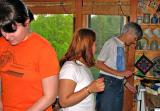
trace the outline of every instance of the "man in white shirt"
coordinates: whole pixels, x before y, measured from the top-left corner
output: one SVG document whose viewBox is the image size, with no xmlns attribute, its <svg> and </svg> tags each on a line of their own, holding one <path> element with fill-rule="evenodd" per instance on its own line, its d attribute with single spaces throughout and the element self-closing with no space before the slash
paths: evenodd
<svg viewBox="0 0 160 111">
<path fill-rule="evenodd" d="M 125 65 L 126 67 L 125 60 L 125 45 L 128 45 L 135 44 L 137 40 L 141 39 L 143 34 L 141 27 L 136 23 L 132 22 L 130 22 L 124 26 L 120 35 L 116 37 L 114 37 L 105 42 L 105 43 L 98 57 L 96 65 L 100 70 L 100 77 L 104 77 L 105 79 L 105 87 L 104 91 L 97 94 L 96 98 L 97 102 L 96 103 L 96 107 L 97 111 L 122 111 L 123 101 L 123 96 L 124 90 L 123 86 L 125 85 L 131 92 L 135 93 L 136 91 L 134 87 L 132 86 L 127 82 L 126 81 L 124 85 L 124 78 L 128 78 L 128 77 L 132 76 L 132 72 L 127 70 L 126 71 Z"/>
</svg>

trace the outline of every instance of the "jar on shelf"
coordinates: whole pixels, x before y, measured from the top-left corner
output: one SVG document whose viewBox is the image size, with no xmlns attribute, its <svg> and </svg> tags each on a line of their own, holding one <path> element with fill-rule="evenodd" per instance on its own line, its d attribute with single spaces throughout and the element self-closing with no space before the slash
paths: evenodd
<svg viewBox="0 0 160 111">
<path fill-rule="evenodd" d="M 151 29 L 152 28 L 148 28 L 143 31 L 143 32 L 145 36 L 149 39 L 151 39 L 153 37 L 153 33 Z"/>
<path fill-rule="evenodd" d="M 153 30 L 153 34 L 159 38 L 160 40 L 160 28 L 156 28 Z"/>
<path fill-rule="evenodd" d="M 156 24 L 158 23 L 158 19 L 157 14 L 153 14 L 152 18 L 151 19 L 151 23 Z"/>
<path fill-rule="evenodd" d="M 149 24 L 150 22 L 150 14 L 148 13 L 144 13 L 143 16 L 143 23 L 145 23 Z"/>
<path fill-rule="evenodd" d="M 139 24 L 139 26 L 142 22 L 143 17 L 142 16 L 138 16 L 137 19 L 137 24 Z"/>
<path fill-rule="evenodd" d="M 141 41 L 137 41 L 136 44 L 136 49 L 138 50 L 142 50 L 142 48 Z"/>
<path fill-rule="evenodd" d="M 139 47 L 143 50 L 148 50 L 149 49 L 148 40 L 147 39 L 143 37 L 141 40 L 138 41 L 141 43 L 141 47 Z"/>
<path fill-rule="evenodd" d="M 158 50 L 158 41 L 157 40 L 153 40 L 150 45 L 150 50 Z"/>
</svg>

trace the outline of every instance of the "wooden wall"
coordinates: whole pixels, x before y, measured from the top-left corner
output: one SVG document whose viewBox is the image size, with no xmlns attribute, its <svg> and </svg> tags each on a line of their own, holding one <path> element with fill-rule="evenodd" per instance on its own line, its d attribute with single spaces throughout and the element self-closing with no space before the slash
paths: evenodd
<svg viewBox="0 0 160 111">
<path fill-rule="evenodd" d="M 81 4 L 81 9 L 80 11 L 84 14 L 106 14 L 117 15 L 121 15 L 122 13 L 120 8 L 120 4 L 123 10 L 125 15 L 129 15 L 130 13 L 130 0 L 24 0 L 24 2 L 26 2 L 28 6 L 32 9 L 34 13 L 76 13 L 77 6 L 77 2 L 80 6 Z"/>
</svg>

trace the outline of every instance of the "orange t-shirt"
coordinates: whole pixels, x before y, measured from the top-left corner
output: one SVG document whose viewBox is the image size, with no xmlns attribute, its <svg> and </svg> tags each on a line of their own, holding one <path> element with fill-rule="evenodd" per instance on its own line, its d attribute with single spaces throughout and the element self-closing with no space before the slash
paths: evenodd
<svg viewBox="0 0 160 111">
<path fill-rule="evenodd" d="M 24 111 L 31 106 L 39 99 L 40 99 L 43 94 L 41 81 L 46 77 L 57 75 L 59 71 L 59 65 L 57 57 L 55 52 L 51 45 L 48 42 L 48 41 L 43 38 L 39 35 L 35 33 L 31 33 L 31 34 L 28 39 L 15 46 L 10 45 L 5 39 L 1 37 L 0 40 L 0 75 L 2 82 L 2 99 L 3 107 L 4 111 Z M 46 111 L 52 111 L 50 106 Z"/>
</svg>

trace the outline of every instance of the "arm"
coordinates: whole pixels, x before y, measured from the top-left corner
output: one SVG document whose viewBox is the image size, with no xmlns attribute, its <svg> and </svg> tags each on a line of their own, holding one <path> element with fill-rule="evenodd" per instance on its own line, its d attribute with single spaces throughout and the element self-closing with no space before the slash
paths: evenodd
<svg viewBox="0 0 160 111">
<path fill-rule="evenodd" d="M 77 92 L 74 92 L 76 86 L 76 82 L 75 82 L 72 80 L 66 79 L 62 79 L 60 80 L 59 95 L 60 103 L 62 107 L 66 107 L 74 105 L 78 103 L 87 97 L 90 93 L 99 92 L 104 90 L 104 81 L 103 83 L 104 79 L 102 78 L 100 78 L 96 80 L 91 83 L 91 84 Z"/>
<path fill-rule="evenodd" d="M 43 95 L 37 102 L 30 107 L 27 111 L 42 111 L 44 110 L 49 106 L 56 100 L 58 85 L 58 75 L 54 75 L 56 76 L 51 76 L 43 79 L 42 81 Z"/>
<path fill-rule="evenodd" d="M 130 71 L 118 71 L 113 69 L 109 67 L 105 64 L 104 65 L 104 61 L 101 61 L 97 60 L 96 65 L 97 69 L 98 67 L 99 69 L 114 75 L 116 76 L 127 77 L 127 78 L 132 75 L 132 72 Z"/>
<path fill-rule="evenodd" d="M 1 77 L 0 79 L 0 111 L 3 111 L 2 99 L 1 98 L 2 94 L 1 96 L 2 93 L 1 86 Z"/>
</svg>

